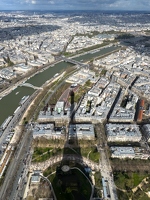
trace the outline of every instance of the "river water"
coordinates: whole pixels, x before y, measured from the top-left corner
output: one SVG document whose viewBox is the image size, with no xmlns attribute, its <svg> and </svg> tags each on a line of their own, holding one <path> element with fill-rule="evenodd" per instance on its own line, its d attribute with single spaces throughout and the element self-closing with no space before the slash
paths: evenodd
<svg viewBox="0 0 150 200">
<path fill-rule="evenodd" d="M 101 50 L 96 51 L 98 50 L 93 50 L 94 53 L 88 53 L 81 56 L 75 57 L 74 56 L 74 60 L 78 61 L 85 62 L 89 61 L 95 57 L 95 58 L 103 55 L 115 50 L 119 48 L 118 46 L 109 46 L 111 47 L 101 48 Z"/>
<path fill-rule="evenodd" d="M 28 87 L 20 86 L 22 87 L 18 87 L 9 94 L 1 99 L 0 102 L 0 125 L 2 124 L 5 119 L 9 116 L 13 115 L 14 112 L 19 105 L 19 101 L 20 102 L 22 97 L 24 96 L 33 94 L 34 90 L 34 89 Z M 71 64 L 69 63 L 61 62 L 52 67 L 50 67 L 47 69 L 37 74 L 26 81 L 28 83 L 30 83 L 35 86 L 39 86 L 38 87 L 42 85 L 48 80 L 52 78 L 56 73 L 59 73 L 66 68 L 71 66 Z"/>
<path fill-rule="evenodd" d="M 34 91 L 34 89 L 28 87 L 20 86 L 22 87 L 18 87 L 9 94 L 1 99 L 0 102 L 0 126 L 6 118 L 11 115 L 13 115 L 14 112 L 19 105 L 19 103 L 22 97 L 26 95 L 31 95 Z M 26 81 L 26 82 L 39 87 L 44 84 L 47 80 L 51 79 L 56 73 L 60 73 L 65 69 L 68 67 L 73 66 L 69 63 L 63 62 L 61 62 L 56 64 L 52 67 L 49 67 L 49 68 L 37 74 Z M 104 48 L 100 50 L 97 52 L 84 54 L 84 55 L 77 57 L 73 58 L 76 60 L 85 62 L 90 60 L 95 57 L 105 54 L 117 49 L 118 47 L 111 46 L 111 47 Z"/>
</svg>

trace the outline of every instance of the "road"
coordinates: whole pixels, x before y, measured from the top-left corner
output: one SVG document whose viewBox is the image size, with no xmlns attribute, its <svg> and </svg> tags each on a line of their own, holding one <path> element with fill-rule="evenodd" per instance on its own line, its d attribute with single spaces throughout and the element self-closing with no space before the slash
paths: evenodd
<svg viewBox="0 0 150 200">
<path fill-rule="evenodd" d="M 28 171 L 31 160 L 32 154 L 24 148 L 25 150 L 24 149 L 24 154 L 23 158 L 18 167 L 17 175 L 16 175 L 13 185 L 13 189 L 12 187 L 11 193 L 9 197 L 9 200 L 16 199 L 14 200 L 19 200 L 20 198 L 22 199 L 25 189 L 26 183 L 27 183 L 27 179 Z M 31 138 L 29 138 L 30 141 L 28 147 L 30 149 L 31 142 Z"/>
<path fill-rule="evenodd" d="M 36 95 L 37 93 L 37 91 L 35 91 L 28 99 L 21 107 L 14 115 L 12 119 L 8 125 L 7 127 L 2 134 L 0 138 L 0 151 L 3 152 L 2 146 L 5 141 L 6 143 L 6 140 L 7 136 L 11 133 L 11 129 L 12 131 L 18 124 L 19 126 L 18 121 L 20 121 L 21 117 L 24 113 L 27 108 Z M 2 157 L 2 154 L 1 155 Z"/>
<path fill-rule="evenodd" d="M 107 142 L 106 144 L 107 139 L 105 135 L 104 126 L 101 124 L 99 124 L 96 128 L 96 130 L 99 135 L 98 134 L 99 140 L 99 145 L 98 143 L 97 148 L 100 154 L 99 167 L 101 174 L 102 177 L 107 181 L 110 193 L 110 197 L 109 197 L 106 199 L 113 200 L 118 200 L 116 188 L 113 177 L 113 173 L 111 167 L 107 152 Z"/>
<path fill-rule="evenodd" d="M 14 135 L 8 146 L 12 146 L 16 147 L 16 150 L 14 150 L 11 160 L 8 166 L 4 181 L 0 189 L 0 200 L 9 200 L 18 199 L 18 195 L 22 195 L 23 191 L 22 192 L 23 186 L 19 184 L 22 184 L 26 182 L 26 180 L 25 180 L 28 170 L 28 166 L 25 165 L 28 163 L 28 159 L 30 155 L 30 149 L 32 138 L 31 129 L 30 131 L 29 126 L 27 126 L 23 128 L 25 128 L 25 132 L 22 133 L 24 133 L 21 137 L 21 131 L 17 132 L 15 131 Z M 20 120 L 25 111 L 37 94 L 38 91 L 35 91 L 29 98 L 21 107 L 15 114 L 0 138 L 0 149 L 2 145 L 6 140 L 6 137 L 9 135 L 11 130 L 18 127 L 23 126 L 18 123 Z"/>
<path fill-rule="evenodd" d="M 110 164 L 106 156 L 106 154 L 104 150 L 105 149 L 101 149 L 99 150 L 100 154 L 100 160 L 99 165 L 101 173 L 101 176 L 105 178 L 104 179 L 108 181 L 109 191 L 110 189 L 110 198 L 107 199 L 114 200 L 118 200 L 116 188 L 113 178 L 112 173 L 113 175 Z"/>
<path fill-rule="evenodd" d="M 7 172 L 7 176 L 5 176 L 4 182 L 1 188 L 0 192 L 0 196 L 2 200 L 4 199 L 7 200 L 13 200 L 17 193 L 16 191 L 17 191 L 19 187 L 18 182 L 19 182 L 19 178 L 22 177 L 22 173 L 25 169 L 26 171 L 26 161 L 27 153 L 29 156 L 31 142 L 32 140 L 32 136 L 31 131 L 27 129 L 21 140 L 17 146 L 17 148 L 13 157 L 8 168 Z"/>
</svg>

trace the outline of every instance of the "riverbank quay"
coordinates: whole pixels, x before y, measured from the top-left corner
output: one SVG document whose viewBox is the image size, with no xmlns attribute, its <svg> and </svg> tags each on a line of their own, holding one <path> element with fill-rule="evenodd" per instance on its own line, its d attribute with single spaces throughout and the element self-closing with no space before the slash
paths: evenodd
<svg viewBox="0 0 150 200">
<path fill-rule="evenodd" d="M 10 93 L 14 90 L 19 86 L 24 83 L 31 78 L 35 76 L 35 75 L 40 73 L 46 70 L 51 67 L 54 67 L 54 65 L 60 63 L 58 62 L 62 62 L 62 60 L 56 60 L 55 62 L 51 63 L 45 65 L 40 67 L 38 71 L 35 72 L 29 76 L 24 78 L 13 85 L 8 87 L 8 88 L 1 92 L 0 93 L 0 99 L 1 99 Z"/>
</svg>

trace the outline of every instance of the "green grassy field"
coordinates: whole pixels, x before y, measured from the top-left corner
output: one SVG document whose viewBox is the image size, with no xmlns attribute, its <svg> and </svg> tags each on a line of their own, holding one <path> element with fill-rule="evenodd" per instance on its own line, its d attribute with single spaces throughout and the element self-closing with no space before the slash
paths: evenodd
<svg viewBox="0 0 150 200">
<path fill-rule="evenodd" d="M 60 155 L 62 153 L 62 149 L 58 148 L 54 148 L 54 149 L 46 147 L 47 148 L 36 147 L 34 150 L 33 156 L 32 158 L 32 162 L 43 162 L 50 158 L 50 157 Z"/>
<path fill-rule="evenodd" d="M 60 148 L 56 148 L 44 147 L 46 148 L 40 147 L 36 147 L 34 148 L 34 152 L 32 158 L 32 162 L 41 162 L 45 161 L 50 158 L 50 157 L 55 156 L 62 154 L 64 155 L 65 154 L 72 154 L 79 155 L 85 157 L 87 157 L 94 162 L 98 163 L 99 161 L 100 155 L 95 146 L 91 147 L 79 148 L 70 149 L 72 148 L 66 148 L 62 149 Z"/>
<path fill-rule="evenodd" d="M 136 192 L 133 192 L 132 189 L 139 185 L 142 181 L 142 180 L 148 176 L 148 174 L 147 173 L 137 172 L 131 173 L 133 172 L 114 172 L 114 177 L 115 183 L 118 189 L 117 188 L 117 192 L 119 200 L 130 200 L 128 199 L 137 200 L 146 200 L 150 199 L 145 192 L 149 191 L 150 189 L 150 182 L 149 178 L 147 178 L 147 182 L 143 184 L 142 188 L 137 188 Z"/>
<path fill-rule="evenodd" d="M 125 189 L 125 190 L 127 189 L 131 189 L 135 187 L 146 177 L 147 177 L 147 174 L 142 173 L 138 173 L 134 172 L 135 173 L 130 172 L 126 173 L 128 172 L 114 172 L 114 177 L 115 183 L 118 188 Z"/>
<path fill-rule="evenodd" d="M 57 200 L 65 200 L 67 199 L 72 200 L 76 199 L 81 200 L 86 200 L 90 199 L 91 191 L 91 186 L 88 180 L 80 171 L 76 169 L 72 169 L 68 174 L 60 174 L 58 173 L 54 174 L 51 176 L 49 178 L 53 186 Z"/>
</svg>

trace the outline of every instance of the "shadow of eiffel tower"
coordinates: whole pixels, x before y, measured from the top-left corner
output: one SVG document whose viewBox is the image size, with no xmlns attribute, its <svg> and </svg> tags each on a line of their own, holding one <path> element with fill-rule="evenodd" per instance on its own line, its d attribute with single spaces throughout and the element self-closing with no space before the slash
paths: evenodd
<svg viewBox="0 0 150 200">
<path fill-rule="evenodd" d="M 75 94 L 73 90 L 71 88 L 70 93 L 70 118 L 68 126 L 68 132 L 66 141 L 64 145 L 62 160 L 61 161 L 57 167 L 55 176 L 53 179 L 52 183 L 55 193 L 57 200 L 88 200 L 91 198 L 92 190 L 92 185 L 90 181 L 89 174 L 85 169 L 88 169 L 88 167 L 83 161 L 83 159 L 81 153 L 81 148 L 80 148 L 78 139 L 77 135 L 76 124 L 74 123 L 75 107 L 75 101 L 74 103 Z"/>
</svg>

